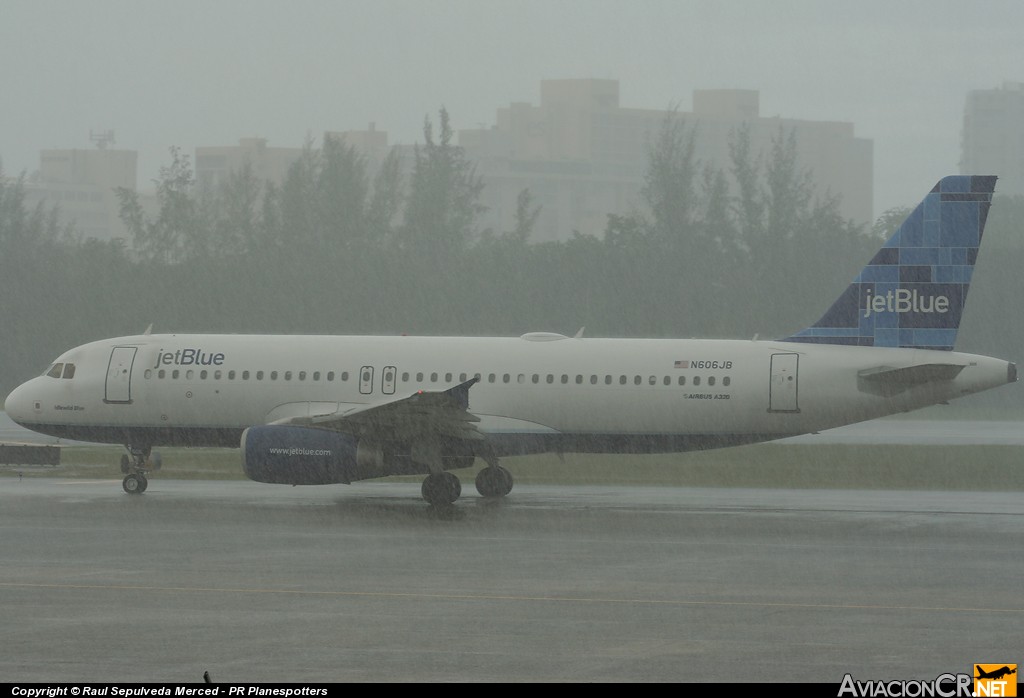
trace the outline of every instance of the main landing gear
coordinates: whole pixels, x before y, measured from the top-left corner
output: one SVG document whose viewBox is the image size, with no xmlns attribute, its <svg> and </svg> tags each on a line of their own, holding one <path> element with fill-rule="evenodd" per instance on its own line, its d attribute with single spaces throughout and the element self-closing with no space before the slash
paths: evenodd
<svg viewBox="0 0 1024 698">
<path fill-rule="evenodd" d="M 437 507 L 450 506 L 459 498 L 462 488 L 458 477 L 448 471 L 443 471 L 429 474 L 422 484 L 422 496 L 430 504 Z M 494 463 L 487 466 L 478 473 L 475 483 L 477 489 L 481 496 L 489 498 L 503 497 L 511 491 L 514 485 L 512 474 L 505 468 Z"/>
<path fill-rule="evenodd" d="M 505 468 L 495 464 L 482 469 L 477 475 L 475 483 L 478 492 L 484 497 L 502 497 L 507 495 L 512 489 L 514 483 L 511 473 Z"/>
<path fill-rule="evenodd" d="M 151 469 L 155 470 L 161 468 L 161 459 L 159 453 L 151 453 L 151 447 L 137 447 L 130 445 L 126 445 L 127 454 L 122 454 L 120 464 L 121 470 L 125 475 L 122 484 L 124 491 L 129 494 L 142 494 L 147 488 L 149 484 L 145 474 Z"/>
</svg>

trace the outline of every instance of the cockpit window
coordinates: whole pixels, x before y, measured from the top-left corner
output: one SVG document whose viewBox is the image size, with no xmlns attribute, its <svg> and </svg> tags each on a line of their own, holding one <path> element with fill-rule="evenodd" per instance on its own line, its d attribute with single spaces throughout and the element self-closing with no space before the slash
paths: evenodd
<svg viewBox="0 0 1024 698">
<path fill-rule="evenodd" d="M 63 367 L 63 363 L 54 363 L 50 368 L 45 375 L 49 377 L 60 378 L 62 373 Z"/>
<path fill-rule="evenodd" d="M 72 363 L 67 363 L 64 367 L 62 378 L 66 379 L 70 379 L 74 377 L 75 373 L 75 365 Z"/>
</svg>

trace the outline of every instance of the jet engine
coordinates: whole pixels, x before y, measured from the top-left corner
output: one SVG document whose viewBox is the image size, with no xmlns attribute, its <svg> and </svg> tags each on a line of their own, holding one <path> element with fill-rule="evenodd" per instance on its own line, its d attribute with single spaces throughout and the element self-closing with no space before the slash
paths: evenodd
<svg viewBox="0 0 1024 698">
<path fill-rule="evenodd" d="M 263 483 L 302 485 L 348 483 L 358 478 L 357 457 L 359 446 L 357 438 L 351 435 L 328 430 L 284 425 L 252 426 L 243 432 L 240 445 L 244 472 L 251 479 Z"/>
<path fill-rule="evenodd" d="M 264 483 L 302 485 L 348 483 L 360 480 L 395 475 L 429 474 L 430 459 L 419 454 L 426 451 L 420 445 L 389 441 L 384 442 L 372 437 L 361 437 L 331 430 L 289 425 L 262 425 L 248 428 L 243 432 L 240 445 L 244 472 L 250 479 Z M 462 440 L 446 439 L 435 444 L 443 470 L 465 468 L 472 465 L 475 457 L 471 444 Z"/>
</svg>

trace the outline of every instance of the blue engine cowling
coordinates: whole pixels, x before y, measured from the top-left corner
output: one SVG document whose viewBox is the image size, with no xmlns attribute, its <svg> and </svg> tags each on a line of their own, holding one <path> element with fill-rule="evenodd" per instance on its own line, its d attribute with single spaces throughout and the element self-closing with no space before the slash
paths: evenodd
<svg viewBox="0 0 1024 698">
<path fill-rule="evenodd" d="M 252 426 L 243 432 L 241 446 L 243 469 L 247 476 L 254 481 L 276 484 L 308 485 L 346 483 L 368 476 L 357 472 L 357 439 L 351 435 L 322 429 L 281 425 Z"/>
</svg>

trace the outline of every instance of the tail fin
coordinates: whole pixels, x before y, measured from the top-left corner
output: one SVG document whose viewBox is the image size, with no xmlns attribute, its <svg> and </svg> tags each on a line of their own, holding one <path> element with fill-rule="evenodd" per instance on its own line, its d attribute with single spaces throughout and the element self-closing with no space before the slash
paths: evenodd
<svg viewBox="0 0 1024 698">
<path fill-rule="evenodd" d="M 996 181 L 996 176 L 949 176 L 940 180 L 823 316 L 815 324 L 785 339 L 794 342 L 952 350 L 954 344 Z"/>
</svg>

